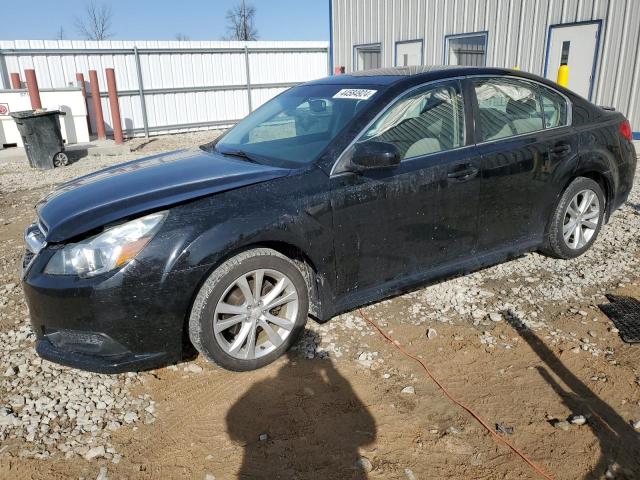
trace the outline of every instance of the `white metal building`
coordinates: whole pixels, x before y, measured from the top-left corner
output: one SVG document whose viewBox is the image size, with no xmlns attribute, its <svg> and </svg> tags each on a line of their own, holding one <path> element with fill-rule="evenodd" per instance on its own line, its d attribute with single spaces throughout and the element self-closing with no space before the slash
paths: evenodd
<svg viewBox="0 0 640 480">
<path fill-rule="evenodd" d="M 332 71 L 344 68 L 346 72 L 378 67 L 426 64 L 482 65 L 512 68 L 516 67 L 555 80 L 561 61 L 565 61 L 570 67 L 569 88 L 598 104 L 612 106 L 626 114 L 640 139 L 640 0 L 330 0 L 331 14 L 331 31 Z"/>
</svg>

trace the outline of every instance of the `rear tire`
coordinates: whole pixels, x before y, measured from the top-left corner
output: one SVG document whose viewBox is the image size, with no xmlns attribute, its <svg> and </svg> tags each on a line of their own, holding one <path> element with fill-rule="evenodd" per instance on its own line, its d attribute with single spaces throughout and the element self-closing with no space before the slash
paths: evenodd
<svg viewBox="0 0 640 480">
<path fill-rule="evenodd" d="M 54 167 L 61 167 L 69 165 L 69 159 L 65 152 L 60 152 L 55 155 L 54 154 L 53 161 Z"/>
<path fill-rule="evenodd" d="M 301 272 L 293 261 L 276 251 L 264 247 L 243 252 L 224 262 L 208 277 L 198 293 L 191 312 L 189 323 L 189 336 L 196 349 L 210 361 L 226 369 L 237 371 L 247 371 L 257 369 L 274 361 L 289 349 L 303 330 L 307 320 L 309 302 L 307 285 Z"/>
<path fill-rule="evenodd" d="M 567 259 L 578 257 L 588 250 L 596 240 L 603 223 L 606 206 L 604 194 L 599 184 L 590 178 L 578 177 L 570 183 L 563 193 L 551 217 L 544 253 L 556 258 Z"/>
</svg>

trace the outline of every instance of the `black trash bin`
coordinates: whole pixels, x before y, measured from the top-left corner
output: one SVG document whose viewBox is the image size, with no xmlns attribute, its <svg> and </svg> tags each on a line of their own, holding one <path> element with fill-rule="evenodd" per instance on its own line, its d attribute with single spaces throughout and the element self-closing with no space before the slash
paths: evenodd
<svg viewBox="0 0 640 480">
<path fill-rule="evenodd" d="M 11 113 L 21 135 L 29 163 L 31 167 L 42 169 L 51 169 L 57 166 L 63 166 L 68 164 L 68 158 L 64 150 L 64 144 L 62 138 L 59 120 L 59 116 L 67 113 L 57 110 L 48 111 L 44 110 L 30 110 Z"/>
</svg>

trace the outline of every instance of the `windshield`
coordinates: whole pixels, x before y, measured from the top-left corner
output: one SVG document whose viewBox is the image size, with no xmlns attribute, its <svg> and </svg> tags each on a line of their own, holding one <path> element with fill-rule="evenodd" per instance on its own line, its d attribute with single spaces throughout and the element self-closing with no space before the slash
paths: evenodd
<svg viewBox="0 0 640 480">
<path fill-rule="evenodd" d="M 222 137 L 215 146 L 215 150 L 223 154 L 241 157 L 248 160 L 280 167 L 295 168 L 301 167 L 314 161 L 351 120 L 369 105 L 378 92 L 375 87 L 347 88 L 343 85 L 303 85 L 289 90 L 271 100 L 247 117 Z"/>
</svg>

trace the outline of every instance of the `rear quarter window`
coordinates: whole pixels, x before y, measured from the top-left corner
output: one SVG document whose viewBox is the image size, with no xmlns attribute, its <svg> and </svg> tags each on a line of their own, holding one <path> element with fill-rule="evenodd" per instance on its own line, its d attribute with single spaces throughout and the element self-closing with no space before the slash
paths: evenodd
<svg viewBox="0 0 640 480">
<path fill-rule="evenodd" d="M 567 114 L 568 108 L 566 99 L 561 95 L 546 87 L 540 86 L 540 92 L 545 128 L 553 128 L 565 125 L 567 124 Z"/>
<path fill-rule="evenodd" d="M 490 141 L 533 132 L 544 129 L 543 112 L 540 96 L 535 84 L 515 79 L 488 78 L 474 80 L 475 91 L 479 109 L 476 123 L 479 127 L 483 141 Z"/>
</svg>

